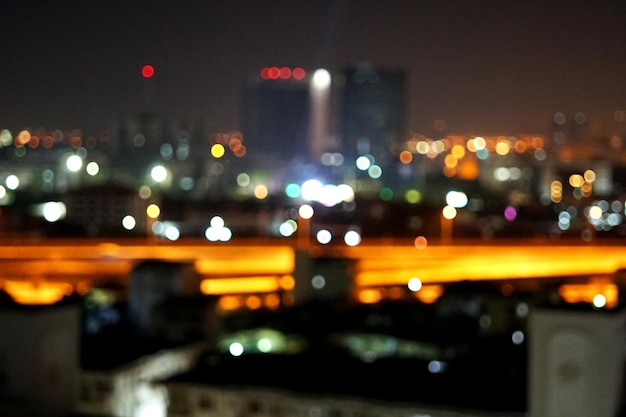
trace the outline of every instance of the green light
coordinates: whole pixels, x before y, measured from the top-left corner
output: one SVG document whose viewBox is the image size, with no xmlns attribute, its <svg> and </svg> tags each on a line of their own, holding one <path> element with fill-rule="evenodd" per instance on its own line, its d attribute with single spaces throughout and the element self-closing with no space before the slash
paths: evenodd
<svg viewBox="0 0 626 417">
<path fill-rule="evenodd" d="M 421 194 L 418 190 L 410 189 L 412 190 L 408 190 L 405 194 L 405 198 L 408 203 L 412 204 L 416 204 L 420 202 L 421 200 Z"/>
<path fill-rule="evenodd" d="M 394 194 L 392 189 L 387 187 L 382 187 L 379 193 L 380 198 L 384 201 L 388 201 L 392 200 Z"/>
<path fill-rule="evenodd" d="M 286 195 L 290 198 L 295 198 L 293 199 L 300 197 L 301 193 L 301 189 L 299 185 L 292 183 L 291 183 L 286 186 L 285 191 Z"/>
</svg>

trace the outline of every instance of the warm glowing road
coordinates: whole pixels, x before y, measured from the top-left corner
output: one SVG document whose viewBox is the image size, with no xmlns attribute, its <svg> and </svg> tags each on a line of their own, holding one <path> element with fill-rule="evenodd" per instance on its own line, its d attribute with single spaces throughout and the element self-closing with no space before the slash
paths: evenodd
<svg viewBox="0 0 626 417">
<path fill-rule="evenodd" d="M 589 245 L 541 244 L 525 245 L 498 243 L 488 245 L 482 242 L 443 246 L 431 245 L 421 250 L 409 244 L 394 244 L 387 242 L 366 242 L 356 247 L 313 247 L 312 256 L 343 257 L 355 260 L 356 284 L 362 286 L 405 283 L 411 276 L 417 276 L 424 282 L 442 282 L 469 279 L 533 278 L 544 277 L 594 275 L 609 275 L 626 265 L 626 248 L 616 244 Z M 20 280 L 61 281 L 73 284 L 80 282 L 94 283 L 100 280 L 125 279 L 134 266 L 145 259 L 192 262 L 201 276 L 209 278 L 292 275 L 294 270 L 294 246 L 252 240 L 225 244 L 211 244 L 199 241 L 154 244 L 134 241 L 101 242 L 85 240 L 21 242 L 0 243 L 0 280 Z"/>
</svg>

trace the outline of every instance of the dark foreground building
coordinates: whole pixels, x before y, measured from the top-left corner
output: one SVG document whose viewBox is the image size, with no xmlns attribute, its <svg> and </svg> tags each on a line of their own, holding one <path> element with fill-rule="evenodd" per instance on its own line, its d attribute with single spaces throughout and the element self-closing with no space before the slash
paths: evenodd
<svg viewBox="0 0 626 417">
<path fill-rule="evenodd" d="M 194 369 L 159 382 L 168 394 L 168 416 L 345 416 L 358 417 L 421 416 L 438 417 L 459 416 L 542 417 L 598 415 L 616 417 L 623 410 L 624 334 L 626 318 L 622 309 L 600 311 L 585 305 L 546 305 L 541 299 L 522 294 L 508 297 L 491 291 L 490 287 L 471 284 L 450 292 L 433 304 L 395 301 L 373 305 L 350 305 L 344 302 L 333 304 L 313 302 L 263 316 L 258 312 L 249 318 L 239 316 L 225 321 L 225 331 L 215 351 L 205 354 Z"/>
<path fill-rule="evenodd" d="M 162 381 L 168 392 L 168 416 L 217 416 L 230 415 L 253 416 L 316 416 L 500 415 L 513 416 L 524 415 L 526 408 L 526 344 L 512 342 L 510 336 L 490 333 L 471 317 L 459 312 L 443 311 L 439 307 L 395 302 L 373 306 L 350 306 L 340 303 L 334 306 L 313 303 L 259 319 L 258 314 L 249 322 L 240 317 L 226 324 L 226 332 L 216 352 L 207 353 L 193 370 Z M 445 410 L 457 410 L 461 414 L 447 414 Z"/>
</svg>

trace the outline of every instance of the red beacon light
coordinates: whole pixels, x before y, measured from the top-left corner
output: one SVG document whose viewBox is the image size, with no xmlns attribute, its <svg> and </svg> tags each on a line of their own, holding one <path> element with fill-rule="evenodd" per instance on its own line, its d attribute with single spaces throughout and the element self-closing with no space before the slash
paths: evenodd
<svg viewBox="0 0 626 417">
<path fill-rule="evenodd" d="M 288 79 L 290 78 L 292 74 L 292 70 L 290 68 L 286 67 L 282 67 L 281 69 L 280 67 L 280 72 L 279 77 L 282 79 Z"/>
<path fill-rule="evenodd" d="M 280 79 L 285 80 L 291 79 L 300 80 L 304 79 L 306 75 L 306 72 L 303 68 L 299 67 L 292 68 L 288 67 L 266 67 L 262 68 L 259 74 L 262 80 L 276 80 Z"/>
<path fill-rule="evenodd" d="M 301 80 L 302 79 L 306 76 L 306 72 L 303 68 L 299 67 L 297 67 L 293 69 L 292 73 L 292 77 L 297 80 Z"/>
<path fill-rule="evenodd" d="M 154 67 L 151 65 L 144 65 L 142 68 L 141 73 L 144 78 L 150 78 L 154 75 L 155 71 Z"/>
</svg>

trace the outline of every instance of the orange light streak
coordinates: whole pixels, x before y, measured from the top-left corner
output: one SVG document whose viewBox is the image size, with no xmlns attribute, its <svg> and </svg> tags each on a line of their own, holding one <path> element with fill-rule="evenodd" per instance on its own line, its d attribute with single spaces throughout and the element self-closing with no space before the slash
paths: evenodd
<svg viewBox="0 0 626 417">
<path fill-rule="evenodd" d="M 273 277 L 261 276 L 254 277 L 228 278 L 217 279 L 219 278 L 212 278 L 201 280 L 200 289 L 202 293 L 207 295 L 226 294 L 259 293 L 275 292 L 281 290 L 280 281 L 280 277 L 272 276 Z"/>
<path fill-rule="evenodd" d="M 417 276 L 424 282 L 449 282 L 461 280 L 516 279 L 547 277 L 611 274 L 626 265 L 626 251 L 618 247 L 594 246 L 577 246 L 573 247 L 553 246 L 430 246 L 421 250 L 402 248 L 396 248 L 396 254 L 387 253 L 385 248 L 378 248 L 378 254 L 366 253 L 358 262 L 356 281 L 357 286 L 391 285 L 407 283 L 412 276 Z"/>
<path fill-rule="evenodd" d="M 211 293 L 239 293 L 289 291 L 294 286 L 295 247 L 286 245 L 258 244 L 263 241 L 252 240 L 224 245 L 213 245 L 202 242 L 167 244 L 150 244 L 134 241 L 107 242 L 67 240 L 33 244 L 15 242 L 11 245 L 0 246 L 0 279 L 30 282 L 56 282 L 61 280 L 73 285 L 80 281 L 88 286 L 100 278 L 112 276 L 125 279 L 135 266 L 145 259 L 192 262 L 198 274 L 213 284 L 205 284 Z M 518 279 L 552 277 L 613 275 L 617 270 L 626 267 L 626 253 L 621 242 L 615 244 L 589 245 L 509 244 L 502 242 L 489 246 L 482 241 L 473 244 L 459 240 L 452 240 L 453 245 L 439 245 L 431 243 L 417 248 L 413 239 L 394 246 L 387 241 L 370 240 L 354 248 L 341 245 L 323 247 L 311 246 L 314 256 L 354 259 L 355 285 L 357 291 L 370 287 L 406 284 L 411 277 L 418 277 L 426 285 L 465 280 Z"/>
<path fill-rule="evenodd" d="M 226 274 L 231 275 L 274 274 L 292 274 L 295 265 L 293 249 L 286 247 L 258 247 L 260 248 L 237 251 L 233 251 L 227 256 L 198 259 L 195 262 L 195 267 L 198 273 L 202 275 L 222 275 Z"/>
<path fill-rule="evenodd" d="M 135 263 L 124 260 L 81 260 L 69 259 L 35 260 L 30 259 L 16 262 L 0 260 L 0 278 L 4 278 L 18 276 L 43 276 L 47 275 L 72 276 L 123 275 L 129 274 Z"/>
</svg>

